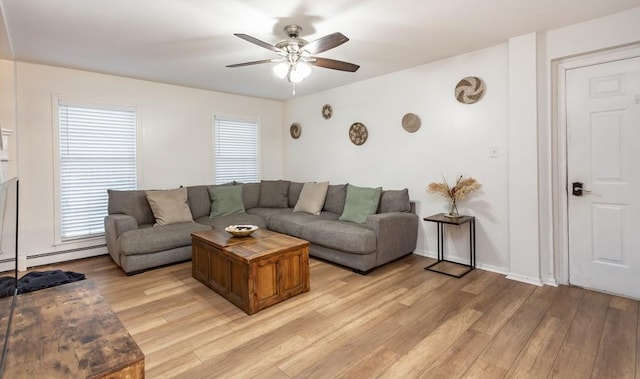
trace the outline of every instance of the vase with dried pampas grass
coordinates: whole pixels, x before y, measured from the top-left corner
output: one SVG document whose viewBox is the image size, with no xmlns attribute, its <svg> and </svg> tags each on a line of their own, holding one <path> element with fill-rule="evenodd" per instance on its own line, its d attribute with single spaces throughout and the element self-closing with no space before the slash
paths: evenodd
<svg viewBox="0 0 640 379">
<path fill-rule="evenodd" d="M 447 198 L 451 201 L 449 213 L 444 215 L 450 217 L 460 217 L 457 207 L 457 201 L 463 198 L 470 193 L 474 191 L 479 190 L 482 186 L 477 180 L 471 177 L 464 178 L 461 174 L 457 179 L 454 186 L 451 187 L 444 176 L 442 182 L 433 182 L 428 185 L 427 192 L 440 195 Z"/>
</svg>

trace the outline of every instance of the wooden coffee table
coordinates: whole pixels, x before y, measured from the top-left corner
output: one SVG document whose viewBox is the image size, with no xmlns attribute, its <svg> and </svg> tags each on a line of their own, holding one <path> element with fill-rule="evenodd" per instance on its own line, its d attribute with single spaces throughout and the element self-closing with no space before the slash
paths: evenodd
<svg viewBox="0 0 640 379">
<path fill-rule="evenodd" d="M 224 231 L 214 230 L 192 233 L 192 276 L 203 283 L 250 315 L 298 294 L 309 291 L 309 242 L 294 237 L 260 229 L 247 237 L 234 237 Z"/>
</svg>

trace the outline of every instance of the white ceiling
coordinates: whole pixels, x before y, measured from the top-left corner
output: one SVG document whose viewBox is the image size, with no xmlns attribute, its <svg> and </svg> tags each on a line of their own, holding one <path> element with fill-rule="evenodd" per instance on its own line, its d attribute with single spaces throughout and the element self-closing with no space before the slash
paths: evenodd
<svg viewBox="0 0 640 379">
<path fill-rule="evenodd" d="M 245 33 L 272 44 L 284 38 L 283 26 L 294 23 L 303 27 L 302 37 L 310 41 L 334 32 L 343 32 L 351 41 L 317 56 L 353 62 L 362 66 L 357 73 L 349 73 L 314 67 L 311 76 L 296 86 L 297 97 L 502 43 L 514 36 L 553 29 L 640 6 L 640 0 L 381 0 L 366 1 L 346 0 L 289 0 L 285 1 L 227 0 L 0 0 L 4 22 L 0 22 L 0 57 L 111 74 L 225 92 L 282 100 L 293 97 L 290 84 L 274 76 L 270 64 L 225 69 L 228 64 L 278 57 L 274 53 L 236 37 L 232 33 Z"/>
</svg>

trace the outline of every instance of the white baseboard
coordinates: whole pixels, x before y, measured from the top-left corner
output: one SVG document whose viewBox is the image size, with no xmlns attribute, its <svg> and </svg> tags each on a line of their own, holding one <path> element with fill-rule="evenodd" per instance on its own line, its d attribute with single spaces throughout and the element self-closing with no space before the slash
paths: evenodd
<svg viewBox="0 0 640 379">
<path fill-rule="evenodd" d="M 508 273 L 508 269 L 491 265 L 476 262 L 476 268 L 500 274 L 507 275 Z M 416 250 L 413 254 L 430 258 L 437 259 L 437 253 L 425 250 Z M 469 265 L 469 261 L 462 258 L 454 257 L 446 257 L 447 260 L 465 265 Z"/>
<path fill-rule="evenodd" d="M 509 273 L 506 277 L 508 279 L 530 284 L 537 286 L 542 287 L 544 284 L 540 278 L 530 277 L 518 274 L 513 273 Z"/>
<path fill-rule="evenodd" d="M 91 247 L 84 249 L 77 249 L 58 252 L 54 252 L 36 255 L 28 256 L 26 260 L 26 268 L 46 265 L 79 259 L 102 255 L 108 254 L 106 246 Z M 24 270 L 21 266 L 19 269 Z"/>
<path fill-rule="evenodd" d="M 551 276 L 548 277 L 544 278 L 543 277 L 542 282 L 546 285 L 552 286 L 554 287 L 558 287 L 559 285 L 559 284 L 555 278 Z"/>
</svg>

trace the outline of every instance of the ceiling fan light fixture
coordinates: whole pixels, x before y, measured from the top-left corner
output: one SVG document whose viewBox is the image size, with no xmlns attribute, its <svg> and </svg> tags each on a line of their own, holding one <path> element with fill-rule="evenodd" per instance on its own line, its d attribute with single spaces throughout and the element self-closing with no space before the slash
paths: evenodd
<svg viewBox="0 0 640 379">
<path fill-rule="evenodd" d="M 298 63 L 292 66 L 289 72 L 288 80 L 293 83 L 298 83 L 305 79 L 311 73 L 311 69 L 306 63 L 302 62 L 298 62 Z"/>
<path fill-rule="evenodd" d="M 303 79 L 309 76 L 311 72 L 311 68 L 310 67 L 307 63 L 299 61 L 296 66 L 296 71 L 297 71 L 302 75 Z"/>
<path fill-rule="evenodd" d="M 281 79 L 286 78 L 289 83 L 296 84 L 308 77 L 312 71 L 309 63 L 314 66 L 343 71 L 354 72 L 358 70 L 359 66 L 351 63 L 330 59 L 311 56 L 334 48 L 341 45 L 350 39 L 338 32 L 330 34 L 310 42 L 298 37 L 302 30 L 298 25 L 292 24 L 283 28 L 289 38 L 278 42 L 274 45 L 245 34 L 239 33 L 233 34 L 242 39 L 278 54 L 280 57 L 276 59 L 266 59 L 229 65 L 226 67 L 240 67 L 266 63 L 277 63 L 273 68 L 274 74 Z"/>
<path fill-rule="evenodd" d="M 289 64 L 288 64 L 284 62 L 280 62 L 280 63 L 273 67 L 274 74 L 281 79 L 285 78 L 289 72 Z"/>
</svg>

